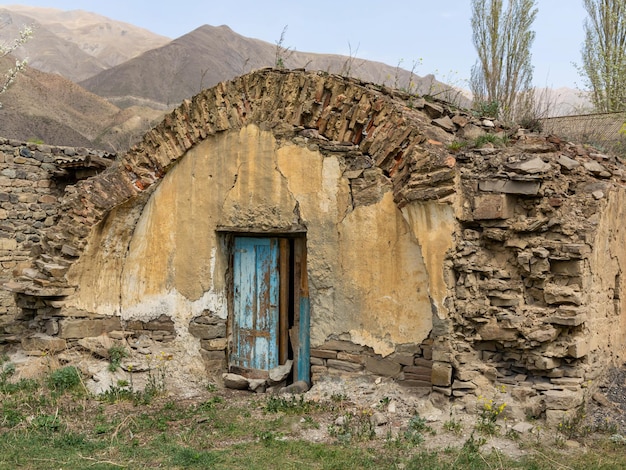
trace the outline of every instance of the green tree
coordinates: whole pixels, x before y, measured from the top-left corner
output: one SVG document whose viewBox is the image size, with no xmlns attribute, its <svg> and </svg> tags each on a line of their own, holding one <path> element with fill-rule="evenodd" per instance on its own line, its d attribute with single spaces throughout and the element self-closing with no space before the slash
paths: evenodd
<svg viewBox="0 0 626 470">
<path fill-rule="evenodd" d="M 33 33 L 32 28 L 28 26 L 21 29 L 18 37 L 12 43 L 6 44 L 0 44 L 0 59 L 2 59 L 13 52 L 16 49 L 21 46 L 31 38 Z M 16 60 L 14 66 L 9 68 L 0 76 L 0 94 L 5 93 L 14 81 L 18 73 L 25 67 L 27 60 Z M 2 107 L 1 102 L 0 107 Z"/>
<path fill-rule="evenodd" d="M 479 57 L 471 71 L 470 86 L 474 99 L 474 106 L 477 111 L 506 120 L 522 119 L 534 105 L 534 93 L 532 87 L 533 68 L 531 64 L 531 48 L 536 33 L 530 29 L 537 15 L 536 0 L 507 0 L 505 9 L 503 0 L 472 0 L 472 20 L 473 42 Z"/>
<path fill-rule="evenodd" d="M 585 85 L 591 90 L 591 99 L 596 112 L 615 112 L 626 111 L 626 0 L 584 0 L 583 3 L 588 15 L 584 25 L 585 37 L 581 52 L 582 58 L 582 65 L 578 70 L 586 81 Z"/>
</svg>

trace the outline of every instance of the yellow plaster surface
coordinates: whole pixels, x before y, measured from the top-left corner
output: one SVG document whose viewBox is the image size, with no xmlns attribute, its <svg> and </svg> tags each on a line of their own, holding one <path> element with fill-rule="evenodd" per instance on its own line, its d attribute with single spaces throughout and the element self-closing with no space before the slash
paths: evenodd
<svg viewBox="0 0 626 470">
<path fill-rule="evenodd" d="M 317 151 L 291 144 L 279 148 L 272 134 L 251 125 L 241 130 L 221 134 L 206 140 L 189 151 L 164 178 L 144 206 L 117 208 L 94 230 L 85 256 L 72 268 L 71 277 L 82 288 L 71 301 L 74 306 L 99 313 L 120 314 L 126 319 L 149 320 L 165 313 L 174 320 L 178 333 L 184 336 L 190 319 L 207 309 L 226 318 L 228 254 L 222 238 L 215 230 L 219 226 L 245 229 L 283 231 L 299 223 L 306 226 L 311 314 L 311 344 L 321 344 L 331 335 L 350 334 L 353 341 L 372 347 L 378 354 L 390 354 L 399 343 L 419 343 L 428 336 L 432 323 L 430 291 L 443 295 L 443 287 L 432 288 L 429 283 L 441 281 L 431 274 L 445 247 L 436 243 L 447 225 L 436 218 L 448 214 L 414 208 L 409 211 L 408 224 L 388 191 L 378 203 L 353 209 L 348 180 L 342 176 L 344 163 L 341 157 L 325 157 Z M 435 217 L 436 234 L 425 236 L 418 228 L 428 217 Z M 424 258 L 420 244 L 426 246 Z"/>
<path fill-rule="evenodd" d="M 595 307 L 588 311 L 589 316 L 588 325 L 590 331 L 594 332 L 594 336 L 587 338 L 591 350 L 596 349 L 599 344 L 607 344 L 606 338 L 608 338 L 609 353 L 616 362 L 621 363 L 626 357 L 626 297 L 622 295 L 615 299 L 615 287 L 622 293 L 626 282 L 626 274 L 623 270 L 626 266 L 626 246 L 624 242 L 626 231 L 622 222 L 626 219 L 626 192 L 624 188 L 608 193 L 609 200 L 600 220 L 593 245 L 593 251 L 590 257 L 590 267 L 592 275 L 589 284 L 584 290 L 589 297 L 588 304 Z"/>
<path fill-rule="evenodd" d="M 447 289 L 444 274 L 444 262 L 447 251 L 455 246 L 453 236 L 456 224 L 454 208 L 449 204 L 430 201 L 428 202 L 414 202 L 409 204 L 402 209 L 403 214 L 407 220 L 421 248 L 429 279 L 428 283 L 430 295 L 440 318 L 446 318 L 448 312 L 444 305 Z"/>
</svg>

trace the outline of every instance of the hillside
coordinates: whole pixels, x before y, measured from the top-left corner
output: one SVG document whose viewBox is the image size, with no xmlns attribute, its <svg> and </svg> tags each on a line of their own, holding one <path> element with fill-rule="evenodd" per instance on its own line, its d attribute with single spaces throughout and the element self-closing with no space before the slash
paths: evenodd
<svg viewBox="0 0 626 470">
<path fill-rule="evenodd" d="M 28 57 L 31 66 L 45 72 L 56 73 L 76 82 L 83 80 L 111 67 L 124 62 L 146 51 L 167 43 L 170 39 L 126 23 L 112 20 L 103 16 L 80 10 L 66 11 L 50 8 L 31 7 L 22 5 L 0 6 L 0 42 L 11 40 L 24 25 L 31 25 L 34 30 L 33 38 L 14 54 L 21 59 Z"/>
<path fill-rule="evenodd" d="M 148 51 L 133 59 L 104 71 L 80 83 L 83 87 L 109 100 L 118 106 L 124 107 L 136 104 L 152 106 L 162 109 L 167 109 L 196 94 L 202 89 L 256 69 L 275 65 L 277 45 L 239 35 L 226 26 L 217 27 L 205 25 L 161 47 Z M 376 83 L 399 87 L 408 87 L 411 75 L 408 71 L 381 63 L 343 56 L 292 51 L 284 51 L 284 65 L 288 68 L 302 68 L 340 73 Z M 423 78 L 413 75 L 413 87 L 425 93 L 442 91 L 445 86 L 430 76 Z"/>
<path fill-rule="evenodd" d="M 121 110 L 104 99 L 83 89 L 82 87 L 59 75 L 45 73 L 27 66 L 18 79 L 1 98 L 2 104 L 0 111 L 0 133 L 2 137 L 26 141 L 31 140 L 40 141 L 54 145 L 83 146 L 115 150 L 126 149 L 131 141 L 137 140 L 154 121 L 161 117 L 161 113 L 147 108 L 134 108 L 130 110 Z M 3 71 L 13 62 L 9 56 L 0 61 L 0 66 Z"/>
<path fill-rule="evenodd" d="M 257 69 L 276 65 L 278 51 L 285 68 L 303 68 L 340 74 L 387 86 L 436 96 L 461 106 L 469 106 L 470 102 L 462 92 L 437 81 L 433 75 L 419 77 L 399 67 L 352 57 L 278 49 L 276 44 L 242 36 L 227 26 L 204 25 L 174 40 L 153 33 L 144 29 L 82 10 L 67 11 L 19 5 L 0 6 L 0 42 L 6 42 L 16 37 L 24 25 L 33 25 L 34 37 L 15 53 L 20 58 L 28 57 L 30 69 L 1 100 L 6 106 L 0 112 L 0 135 L 26 140 L 31 138 L 61 145 L 88 145 L 112 149 L 125 149 L 167 110 L 172 109 L 182 101 L 217 83 Z M 561 89 L 542 92 L 545 99 L 540 114 L 544 116 L 567 114 L 584 107 L 585 101 L 575 90 Z"/>
</svg>

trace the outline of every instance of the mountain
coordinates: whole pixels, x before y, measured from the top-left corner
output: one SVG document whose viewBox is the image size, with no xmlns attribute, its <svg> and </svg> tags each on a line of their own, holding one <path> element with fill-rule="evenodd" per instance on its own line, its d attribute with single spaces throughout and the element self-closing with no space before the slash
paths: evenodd
<svg viewBox="0 0 626 470">
<path fill-rule="evenodd" d="M 1 96 L 2 106 L 0 110 L 0 136 L 24 141 L 31 140 L 56 145 L 92 147 L 118 151 L 126 149 L 136 140 L 153 124 L 162 117 L 162 113 L 148 108 L 135 108 L 123 110 L 60 75 L 45 73 L 27 66 L 12 86 Z M 12 65 L 13 60 L 10 56 L 0 60 L 0 70 L 5 70 Z"/>
<path fill-rule="evenodd" d="M 102 71 L 126 61 L 146 51 L 167 44 L 170 39 L 129 24 L 112 20 L 103 16 L 80 10 L 66 11 L 50 8 L 31 7 L 22 5 L 0 6 L 0 43 L 9 41 L 16 37 L 23 26 L 30 25 L 34 31 L 32 39 L 14 53 L 20 59 L 28 57 L 30 66 L 45 72 L 56 73 L 76 82 L 86 79 Z"/>
<path fill-rule="evenodd" d="M 163 46 L 146 52 L 117 66 L 111 68 L 81 82 L 80 85 L 122 107 L 134 104 L 153 106 L 159 109 L 167 109 L 196 94 L 202 89 L 256 69 L 275 65 L 277 58 L 277 45 L 239 35 L 227 26 L 216 27 L 204 25 L 187 34 L 176 39 Z M 348 75 L 367 81 L 399 87 L 410 86 L 422 91 L 442 90 L 447 87 L 430 76 L 422 78 L 413 75 L 408 71 L 381 63 L 346 56 L 310 53 L 281 49 L 280 54 L 286 68 L 304 68 Z"/>
<path fill-rule="evenodd" d="M 227 26 L 202 26 L 174 40 L 153 33 L 143 29 L 82 10 L 64 11 L 56 9 L 13 5 L 0 7 L 0 44 L 16 38 L 23 25 L 32 25 L 34 32 L 32 39 L 14 53 L 20 58 L 29 57 L 29 66 L 7 93 L 0 95 L 0 136 L 24 140 L 34 139 L 57 145 L 82 145 L 123 151 L 168 110 L 205 88 L 256 69 L 279 64 L 287 68 L 303 68 L 345 75 L 386 86 L 439 97 L 459 106 L 469 106 L 470 102 L 463 91 L 437 81 L 433 75 L 419 77 L 399 67 L 348 56 L 309 53 L 286 49 L 279 45 L 239 35 Z M 575 90 L 545 91 L 545 102 L 551 110 L 546 115 L 558 114 L 562 109 L 578 109 L 585 104 L 575 99 Z M 11 63 L 5 62 L 0 71 L 8 69 Z"/>
</svg>

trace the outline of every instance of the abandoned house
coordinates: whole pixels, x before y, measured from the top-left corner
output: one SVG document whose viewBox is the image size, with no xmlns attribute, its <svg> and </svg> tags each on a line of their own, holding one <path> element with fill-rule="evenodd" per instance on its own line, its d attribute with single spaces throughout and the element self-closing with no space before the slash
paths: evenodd
<svg viewBox="0 0 626 470">
<path fill-rule="evenodd" d="M 126 343 L 139 354 L 155 344 L 176 348 L 180 370 L 196 380 L 220 380 L 225 372 L 235 373 L 249 389 L 271 386 L 271 371 L 287 365 L 287 382 L 314 383 L 325 376 L 347 374 L 390 378 L 413 391 L 457 399 L 478 394 L 497 384 L 505 384 L 526 414 L 556 422 L 580 403 L 609 364 L 621 364 L 626 347 L 626 316 L 623 269 L 626 265 L 624 167 L 614 158 L 562 140 L 499 127 L 499 123 L 475 117 L 444 103 L 325 73 L 264 69 L 221 84 L 184 102 L 136 146 L 112 163 L 105 155 L 1 140 L 0 245 L 5 291 L 0 319 L 0 342 L 25 349 L 57 352 L 87 344 L 86 339 L 103 336 Z M 99 175 L 81 179 L 97 160 Z"/>
</svg>

